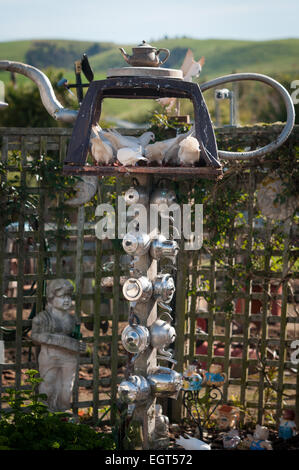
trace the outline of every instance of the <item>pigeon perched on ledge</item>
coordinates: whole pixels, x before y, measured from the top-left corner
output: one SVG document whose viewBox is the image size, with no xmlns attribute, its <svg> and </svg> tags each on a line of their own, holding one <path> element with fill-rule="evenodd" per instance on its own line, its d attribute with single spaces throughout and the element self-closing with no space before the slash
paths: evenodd
<svg viewBox="0 0 299 470">
<path fill-rule="evenodd" d="M 199 144 L 198 140 L 190 135 L 188 137 L 183 140 L 179 143 L 179 148 L 178 157 L 182 166 L 189 166 L 189 165 L 193 166 L 195 162 L 199 162 L 200 151 Z"/>
<path fill-rule="evenodd" d="M 92 156 L 97 163 L 101 163 L 107 165 L 113 161 L 113 149 L 99 137 L 95 137 L 90 139 L 91 148 L 91 152 Z"/>
</svg>

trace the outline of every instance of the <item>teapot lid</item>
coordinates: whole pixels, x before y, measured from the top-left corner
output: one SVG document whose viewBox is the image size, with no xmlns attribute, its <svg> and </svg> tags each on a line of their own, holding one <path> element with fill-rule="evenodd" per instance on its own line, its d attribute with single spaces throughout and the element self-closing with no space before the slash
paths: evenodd
<svg viewBox="0 0 299 470">
<path fill-rule="evenodd" d="M 155 47 L 154 47 L 149 44 L 144 40 L 143 39 L 142 43 L 137 46 L 139 48 L 148 48 L 155 49 Z"/>
<path fill-rule="evenodd" d="M 141 293 L 141 290 L 140 285 L 137 279 L 131 278 L 126 281 L 125 285 L 124 285 L 127 296 L 131 298 L 136 300 L 140 297 Z"/>
</svg>

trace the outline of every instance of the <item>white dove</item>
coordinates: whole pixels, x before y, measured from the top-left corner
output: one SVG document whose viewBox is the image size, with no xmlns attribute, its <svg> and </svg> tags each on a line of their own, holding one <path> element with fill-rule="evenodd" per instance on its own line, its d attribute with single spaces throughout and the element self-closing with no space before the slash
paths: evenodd
<svg viewBox="0 0 299 470">
<path fill-rule="evenodd" d="M 154 134 L 148 131 L 138 138 L 131 136 L 124 136 L 114 130 L 108 129 L 107 132 L 102 131 L 102 133 L 111 143 L 116 151 L 123 148 L 131 148 L 138 152 L 139 152 L 141 146 L 141 153 L 143 153 L 144 146 L 148 144 L 148 143 L 154 136 Z"/>
<path fill-rule="evenodd" d="M 128 147 L 120 148 L 117 152 L 117 159 L 122 165 L 127 166 L 132 166 L 136 165 L 137 162 L 141 160 L 145 161 L 149 161 L 142 154 L 142 148 L 140 145 L 138 150 Z"/>
<path fill-rule="evenodd" d="M 178 157 L 182 166 L 187 166 L 189 165 L 194 166 L 194 163 L 198 161 L 199 159 L 200 151 L 199 144 L 198 140 L 190 135 L 187 137 L 179 143 L 179 148 Z"/>
<path fill-rule="evenodd" d="M 96 161 L 98 163 L 102 163 L 107 165 L 113 161 L 113 151 L 112 147 L 105 142 L 98 136 L 99 137 L 94 137 L 90 139 L 91 151 L 92 156 Z"/>
<path fill-rule="evenodd" d="M 109 130 L 119 139 L 119 143 L 124 143 L 129 140 L 132 144 L 137 145 L 141 145 L 143 149 L 146 145 L 148 145 L 150 141 L 154 141 L 155 139 L 155 135 L 154 133 L 149 131 L 145 132 L 140 136 L 139 137 L 131 136 L 125 136 L 119 133 L 117 130 L 113 129 L 114 130 Z"/>
<path fill-rule="evenodd" d="M 176 444 L 180 445 L 182 447 L 186 450 L 211 450 L 211 446 L 208 444 L 198 439 L 188 436 L 188 439 L 183 438 L 185 437 L 180 436 L 179 439 L 176 439 Z"/>
<path fill-rule="evenodd" d="M 170 149 L 177 146 L 179 142 L 185 138 L 189 133 L 190 131 L 188 133 L 179 135 L 177 137 L 168 139 L 150 144 L 145 147 L 145 151 L 144 154 L 150 161 L 151 162 L 155 161 L 162 165 L 162 161 L 164 157 L 166 152 Z"/>
</svg>

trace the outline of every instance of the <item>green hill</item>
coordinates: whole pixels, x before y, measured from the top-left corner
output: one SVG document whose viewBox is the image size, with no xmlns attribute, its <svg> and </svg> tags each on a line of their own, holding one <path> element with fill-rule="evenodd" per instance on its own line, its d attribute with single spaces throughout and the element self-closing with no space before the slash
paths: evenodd
<svg viewBox="0 0 299 470">
<path fill-rule="evenodd" d="M 213 77 L 237 71 L 246 71 L 266 73 L 298 73 L 299 69 L 298 53 L 299 49 L 299 39 L 288 39 L 268 41 L 218 40 L 214 39 L 204 40 L 188 38 L 175 38 L 151 42 L 154 46 L 167 48 L 172 52 L 164 67 L 179 68 L 182 62 L 187 49 L 191 48 L 197 61 L 203 55 L 206 60 L 202 73 L 203 77 Z M 108 68 L 124 66 L 125 62 L 119 51 L 119 45 L 107 42 L 99 42 L 54 40 L 28 41 L 0 42 L 0 58 L 25 62 L 43 69 L 51 66 L 71 71 L 73 67 L 73 62 L 78 59 L 86 52 L 93 68 L 96 73 L 105 74 Z M 130 55 L 132 46 L 126 44 L 125 48 Z"/>
<path fill-rule="evenodd" d="M 168 48 L 171 54 L 164 66 L 170 68 L 180 68 L 188 48 L 192 50 L 197 61 L 201 56 L 205 56 L 205 63 L 199 79 L 200 83 L 212 78 L 231 73 L 240 72 L 255 72 L 267 74 L 278 80 L 290 91 L 290 83 L 299 77 L 299 63 L 298 59 L 299 39 L 287 39 L 267 41 L 225 40 L 214 39 L 204 40 L 184 37 L 151 41 L 152 45 L 158 48 Z M 109 42 L 100 42 L 61 40 L 25 40 L 27 41 L 0 42 L 0 60 L 6 59 L 28 63 L 46 71 L 48 75 L 55 76 L 46 69 L 50 67 L 61 71 L 70 82 L 74 82 L 74 61 L 80 59 L 85 51 L 95 74 L 95 80 L 104 79 L 109 68 L 127 66 L 119 50 L 120 46 L 124 47 L 128 54 L 132 54 L 132 45 L 120 45 Z M 246 85 L 240 85 L 240 119 L 244 123 L 267 119 L 271 121 L 285 119 L 278 97 L 271 94 L 271 89 L 263 85 L 247 81 Z M 141 123 L 146 122 L 150 113 L 157 108 L 157 103 L 148 100 L 136 102 L 132 100 L 105 100 L 102 112 L 102 116 Z M 212 92 L 208 91 L 205 96 L 209 108 L 213 114 L 214 101 Z M 25 83 L 32 87 L 32 82 L 21 75 L 17 75 L 17 81 L 19 85 Z M 182 103 L 181 113 L 190 113 L 192 109 L 191 105 Z M 0 79 L 7 83 L 10 79 L 10 74 L 6 72 L 0 72 Z M 68 92 L 62 91 L 63 97 Z"/>
<path fill-rule="evenodd" d="M 166 47 L 171 51 L 171 55 L 165 65 L 170 68 L 180 68 L 187 49 L 189 48 L 193 51 L 196 61 L 203 55 L 206 59 L 202 75 L 210 78 L 238 71 L 247 71 L 265 73 L 269 74 L 274 73 L 286 72 L 295 74 L 299 69 L 298 53 L 299 47 L 299 39 L 293 39 L 274 41 L 259 41 L 213 40 L 199 40 L 187 39 L 172 39 L 160 41 L 153 43 L 156 47 Z M 95 70 L 102 71 L 106 70 L 111 67 L 116 67 L 124 65 L 124 61 L 121 56 L 117 48 L 93 56 L 90 60 Z M 125 48 L 130 55 L 131 47 Z"/>
</svg>

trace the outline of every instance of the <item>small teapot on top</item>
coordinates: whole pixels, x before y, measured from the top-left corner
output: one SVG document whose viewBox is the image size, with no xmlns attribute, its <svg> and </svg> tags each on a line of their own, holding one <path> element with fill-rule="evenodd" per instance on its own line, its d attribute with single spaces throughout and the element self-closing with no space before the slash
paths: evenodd
<svg viewBox="0 0 299 470">
<path fill-rule="evenodd" d="M 133 53 L 130 57 L 123 48 L 120 48 L 121 53 L 127 63 L 133 66 L 138 67 L 158 67 L 164 64 L 168 58 L 170 54 L 169 50 L 164 48 L 158 49 L 154 47 L 147 43 L 143 40 L 141 44 L 136 47 L 131 49 Z M 159 55 L 162 51 L 166 53 L 165 59 L 160 60 Z"/>
</svg>

